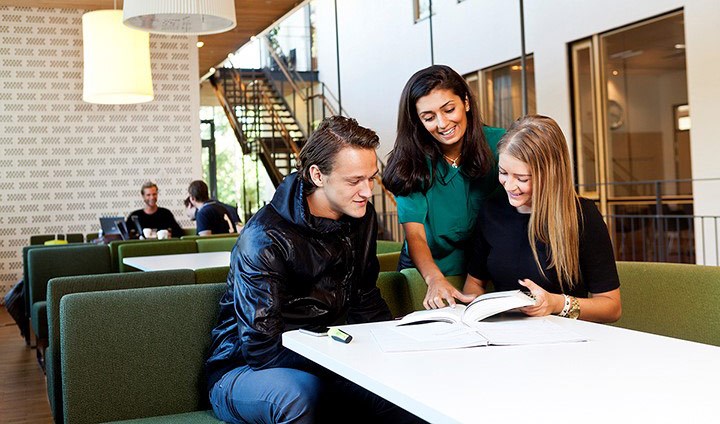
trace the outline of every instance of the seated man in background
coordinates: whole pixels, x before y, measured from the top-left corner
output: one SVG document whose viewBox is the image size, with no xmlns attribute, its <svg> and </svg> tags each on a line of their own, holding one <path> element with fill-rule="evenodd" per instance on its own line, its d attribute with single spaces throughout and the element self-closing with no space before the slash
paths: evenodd
<svg viewBox="0 0 720 424">
<path fill-rule="evenodd" d="M 245 225 L 232 252 L 226 290 L 220 301 L 218 324 L 212 332 L 211 354 L 205 365 L 212 408 L 219 419 L 232 423 L 392 422 L 399 423 L 421 421 L 413 415 L 284 347 L 281 338 L 283 332 L 296 329 L 339 324 L 391 320 L 391 314 L 376 285 L 379 269 L 376 248 L 378 227 L 374 208 L 369 202 L 377 169 L 376 154 L 379 139 L 373 131 L 359 126 L 354 119 L 336 116 L 324 120 L 299 152 L 299 172 L 288 175 L 277 189 L 271 203 L 260 209 Z"/>
<path fill-rule="evenodd" d="M 141 192 L 145 206 L 144 208 L 132 212 L 128 217 L 126 221 L 126 227 L 130 233 L 138 232 L 136 237 L 142 235 L 142 229 L 148 228 L 156 230 L 169 230 L 171 237 L 182 237 L 183 231 L 170 210 L 157 206 L 158 194 L 158 186 L 149 180 L 142 185 Z"/>
<path fill-rule="evenodd" d="M 237 229 L 235 224 L 234 219 L 226 207 L 222 204 L 209 198 L 209 192 L 207 184 L 200 180 L 191 181 L 188 191 L 190 204 L 196 209 L 195 217 L 197 234 L 202 235 L 236 233 Z"/>
<path fill-rule="evenodd" d="M 237 208 L 225 203 L 212 199 L 210 201 L 215 201 L 227 209 L 229 215 L 231 219 L 235 224 L 238 232 L 242 226 L 242 222 L 240 218 L 238 213 Z M 192 221 L 196 221 L 196 216 L 197 210 L 191 201 L 189 196 L 184 199 L 185 215 Z"/>
</svg>

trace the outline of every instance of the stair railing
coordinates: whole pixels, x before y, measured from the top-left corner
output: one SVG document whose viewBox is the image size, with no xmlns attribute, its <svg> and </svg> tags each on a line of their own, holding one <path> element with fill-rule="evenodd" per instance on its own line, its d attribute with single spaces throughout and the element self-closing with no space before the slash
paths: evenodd
<svg viewBox="0 0 720 424">
<path fill-rule="evenodd" d="M 287 67 L 278 43 L 269 36 L 263 38 L 270 55 L 293 90 L 305 104 L 307 113 L 307 132 L 308 136 L 314 129 L 314 124 L 310 119 L 315 114 L 308 111 L 314 110 L 314 100 L 318 99 L 322 106 L 321 119 L 339 114 L 349 116 L 344 109 L 340 107 L 338 99 L 333 95 L 331 90 L 322 82 L 316 81 L 307 82 L 297 70 L 291 70 Z M 378 214 L 385 238 L 401 241 L 403 237 L 402 229 L 398 222 L 396 202 L 395 198 L 385 187 L 382 182 L 381 176 L 386 165 L 377 157 L 379 173 L 374 179 L 380 190 L 380 203 L 373 199 L 373 204 L 379 209 Z M 311 92 L 312 84 L 319 84 L 320 91 L 316 93 Z M 265 72 L 272 83 L 272 76 L 271 72 Z M 339 106 L 334 107 L 330 100 Z M 291 112 L 297 116 L 297 110 Z M 276 85 L 277 90 L 282 90 Z"/>
<path fill-rule="evenodd" d="M 299 155 L 299 148 L 290 133 L 287 127 L 275 109 L 272 101 L 267 94 L 261 89 L 259 80 L 256 80 L 247 85 L 247 88 L 253 87 L 253 92 L 261 102 L 261 106 L 263 106 L 270 116 L 271 126 L 275 128 L 279 127 L 282 137 L 287 148 L 292 151 L 297 158 Z M 233 76 L 237 84 L 242 84 L 241 75 L 237 70 L 234 69 Z"/>
<path fill-rule="evenodd" d="M 258 156 L 266 169 L 271 180 L 276 187 L 285 176 L 279 169 L 275 161 L 275 149 L 268 146 L 262 138 L 262 125 L 260 113 L 263 108 L 267 111 L 273 134 L 277 131 L 280 135 L 280 139 L 284 146 L 286 152 L 290 152 L 296 158 L 299 153 L 299 149 L 292 136 L 275 109 L 271 100 L 263 90 L 259 88 L 259 83 L 255 81 L 249 85 L 244 83 L 240 72 L 234 68 L 222 68 L 211 76 L 211 82 L 220 103 L 236 136 L 244 154 L 251 153 L 250 143 L 253 141 L 257 142 L 258 150 Z M 255 131 L 255 140 L 250 140 L 249 134 L 243 128 L 236 114 L 236 107 L 246 111 L 253 111 L 258 126 Z M 235 97 L 240 101 L 236 104 L 228 98 L 225 87 L 227 79 L 222 77 L 219 73 L 228 73 L 234 85 L 234 90 L 239 94 Z M 287 157 L 288 165 L 290 167 L 291 158 Z"/>
<path fill-rule="evenodd" d="M 237 139 L 243 153 L 244 154 L 250 154 L 250 149 L 247 140 L 235 115 L 234 106 L 230 104 L 225 93 L 225 89 L 223 84 L 224 80 L 218 78 L 217 74 L 212 74 L 209 79 L 219 102 L 225 113 L 228 118 L 229 124 L 233 131 Z M 241 90 L 244 90 L 244 85 L 240 85 Z"/>
</svg>

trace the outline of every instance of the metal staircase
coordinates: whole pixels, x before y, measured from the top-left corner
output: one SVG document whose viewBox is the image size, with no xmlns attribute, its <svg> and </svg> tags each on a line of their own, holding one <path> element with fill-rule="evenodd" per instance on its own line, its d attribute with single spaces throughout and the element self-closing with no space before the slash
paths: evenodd
<svg viewBox="0 0 720 424">
<path fill-rule="evenodd" d="M 272 68 L 254 69 L 220 68 L 209 78 L 244 154 L 256 154 L 262 163 L 275 187 L 279 185 L 284 177 L 296 169 L 296 162 L 300 149 L 309 135 L 325 117 L 340 114 L 349 116 L 340 109 L 337 101 L 323 83 L 318 81 L 315 72 L 298 72 L 292 66 L 288 66 L 288 61 L 272 38 L 265 38 L 267 48 L 273 60 Z M 380 177 L 376 177 L 376 191 L 372 200 L 378 214 L 381 239 L 401 240 L 405 237 L 397 220 L 396 203 L 394 197 L 383 186 Z M 383 173 L 384 165 L 378 158 L 378 169 Z"/>
<path fill-rule="evenodd" d="M 224 109 L 244 154 L 255 153 L 261 161 L 274 185 L 279 185 L 283 178 L 295 169 L 295 160 L 306 136 L 291 112 L 284 98 L 269 81 L 266 71 L 258 69 L 246 69 L 220 68 L 210 78 L 211 83 L 221 104 Z"/>
</svg>

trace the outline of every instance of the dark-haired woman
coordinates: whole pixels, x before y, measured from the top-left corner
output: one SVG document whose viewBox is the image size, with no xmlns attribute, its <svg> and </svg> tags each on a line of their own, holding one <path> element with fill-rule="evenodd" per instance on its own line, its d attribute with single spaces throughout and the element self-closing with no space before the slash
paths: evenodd
<svg viewBox="0 0 720 424">
<path fill-rule="evenodd" d="M 397 198 L 399 221 L 405 230 L 406 242 L 402 250 L 399 269 L 417 267 L 427 284 L 428 290 L 423 303 L 427 309 L 455 305 L 456 299 L 465 303 L 473 298 L 455 289 L 447 280 L 446 276 L 466 274 L 466 245 L 473 232 L 476 217 L 483 200 L 498 188 L 494 167 L 495 146 L 505 130 L 484 126 L 481 121 L 476 101 L 465 80 L 451 68 L 443 65 L 435 65 L 419 71 L 412 76 L 403 90 L 399 107 L 397 137 L 384 174 L 383 183 Z"/>
</svg>

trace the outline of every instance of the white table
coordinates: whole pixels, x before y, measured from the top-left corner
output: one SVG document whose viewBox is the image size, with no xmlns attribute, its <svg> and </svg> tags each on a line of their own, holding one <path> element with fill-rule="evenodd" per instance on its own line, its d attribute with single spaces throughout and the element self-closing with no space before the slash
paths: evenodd
<svg viewBox="0 0 720 424">
<path fill-rule="evenodd" d="M 153 271 L 177 269 L 188 269 L 195 270 L 203 268 L 208 268 L 224 266 L 228 266 L 230 262 L 230 252 L 210 252 L 183 254 L 161 255 L 123 258 L 123 264 L 145 271 Z"/>
<path fill-rule="evenodd" d="M 463 423 L 530 422 L 534 423 L 695 422 L 719 422 L 720 348 L 607 326 L 550 316 L 553 321 L 589 338 L 588 342 L 547 345 L 495 346 L 451 350 L 393 353 L 382 353 L 369 330 L 374 326 L 395 324 L 379 323 L 341 327 L 354 337 L 348 345 L 326 338 L 311 337 L 295 331 L 283 334 L 283 345 L 341 375 L 432 423 Z"/>
</svg>

